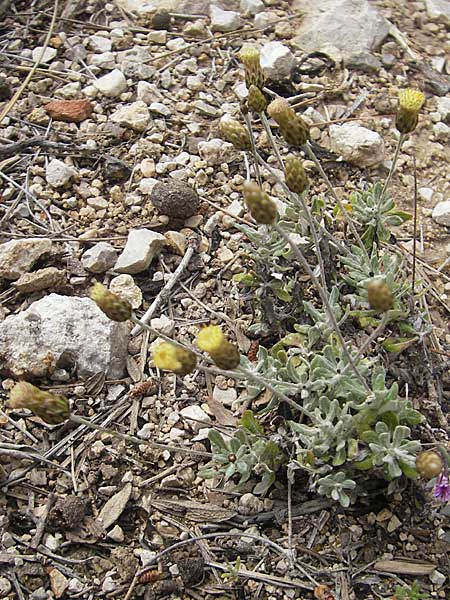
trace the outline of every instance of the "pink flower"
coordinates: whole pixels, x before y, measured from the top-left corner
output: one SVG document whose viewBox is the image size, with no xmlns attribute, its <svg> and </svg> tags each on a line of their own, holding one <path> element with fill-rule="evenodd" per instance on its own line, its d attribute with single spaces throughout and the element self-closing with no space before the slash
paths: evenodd
<svg viewBox="0 0 450 600">
<path fill-rule="evenodd" d="M 434 487 L 433 492 L 434 497 L 439 499 L 445 502 L 450 500 L 450 486 L 449 479 L 447 474 L 442 473 L 438 478 Z"/>
</svg>

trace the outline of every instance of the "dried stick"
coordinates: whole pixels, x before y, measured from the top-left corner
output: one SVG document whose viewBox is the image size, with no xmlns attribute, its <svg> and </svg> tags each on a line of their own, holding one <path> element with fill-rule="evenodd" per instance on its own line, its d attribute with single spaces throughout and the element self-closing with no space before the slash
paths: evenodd
<svg viewBox="0 0 450 600">
<path fill-rule="evenodd" d="M 413 156 L 414 178 L 414 185 L 413 208 L 413 245 L 412 268 L 411 299 L 412 303 L 413 302 L 415 290 L 416 266 L 417 244 L 417 175 L 416 160 Z"/>
</svg>

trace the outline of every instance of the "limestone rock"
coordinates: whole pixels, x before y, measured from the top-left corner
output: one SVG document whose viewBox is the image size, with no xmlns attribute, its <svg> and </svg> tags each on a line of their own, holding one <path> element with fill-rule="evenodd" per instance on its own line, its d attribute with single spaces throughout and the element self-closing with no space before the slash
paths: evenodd
<svg viewBox="0 0 450 600">
<path fill-rule="evenodd" d="M 266 77 L 275 81 L 289 78 L 292 70 L 295 65 L 295 57 L 289 48 L 280 42 L 274 41 L 266 44 L 261 48 L 260 63 Z"/>
<path fill-rule="evenodd" d="M 447 226 L 450 226 L 450 200 L 446 200 L 437 203 L 432 212 L 432 218 L 439 224 Z"/>
<path fill-rule="evenodd" d="M 215 5 L 211 5 L 210 9 L 211 27 L 211 31 L 224 32 L 230 32 L 240 28 L 242 21 L 239 13 L 234 11 L 224 10 Z"/>
<path fill-rule="evenodd" d="M 376 165 L 381 163 L 384 159 L 384 153 L 385 151 L 383 139 L 379 134 L 373 131 L 354 123 L 347 123 L 340 125 L 332 125 L 330 128 L 330 135 L 331 147 L 333 151 L 341 155 L 343 159 L 362 168 Z"/>
<path fill-rule="evenodd" d="M 93 273 L 103 273 L 112 268 L 116 262 L 117 258 L 117 253 L 114 247 L 110 244 L 106 242 L 99 242 L 87 250 L 83 255 L 81 261 L 84 268 Z"/>
<path fill-rule="evenodd" d="M 124 249 L 118 259 L 114 268 L 115 272 L 133 274 L 141 272 L 147 269 L 153 259 L 166 243 L 164 236 L 156 232 L 145 229 L 134 229 L 129 232 L 127 241 Z"/>
<path fill-rule="evenodd" d="M 27 239 L 18 239 L 0 244 L 0 277 L 10 280 L 16 280 L 23 274 L 28 272 L 36 261 L 43 255 L 50 252 L 52 248 L 52 243 L 50 239 L 44 238 L 29 238 Z"/>
<path fill-rule="evenodd" d="M 262 0 L 240 0 L 240 12 L 245 15 L 255 15 L 260 12 L 264 11 L 265 6 Z"/>
<path fill-rule="evenodd" d="M 25 273 L 14 283 L 14 287 L 21 293 L 31 293 L 42 290 L 49 289 L 57 289 L 64 285 L 66 278 L 65 272 L 55 267 L 48 267 L 29 273 Z"/>
<path fill-rule="evenodd" d="M 442 121 L 448 123 L 446 124 L 450 124 L 450 98 L 448 97 L 437 98 L 437 111 L 439 114 Z"/>
<path fill-rule="evenodd" d="M 15 315 L 8 316 L 0 325 L 0 371 L 3 375 L 27 379 L 44 378 L 50 375 L 57 369 L 63 369 L 70 372 L 75 371 L 79 377 L 85 378 L 104 371 L 109 378 L 119 378 L 124 374 L 129 329 L 127 324 L 110 321 L 90 298 L 70 297 L 52 294 L 35 302 L 27 309 Z"/>
<path fill-rule="evenodd" d="M 58 159 L 53 159 L 47 164 L 46 173 L 46 181 L 53 187 L 57 188 L 66 186 L 70 181 L 75 174 L 75 170 L 71 167 L 67 166 L 64 162 Z"/>
<path fill-rule="evenodd" d="M 49 46 L 44 50 L 43 46 L 39 46 L 34 48 L 32 52 L 32 58 L 35 62 L 39 60 L 39 64 L 47 63 L 53 60 L 57 55 L 57 50 Z"/>
<path fill-rule="evenodd" d="M 122 93 L 127 90 L 127 83 L 124 75 L 121 70 L 115 68 L 114 70 L 98 79 L 93 82 L 94 87 L 104 95 L 108 97 L 114 97 L 118 96 Z"/>
<path fill-rule="evenodd" d="M 208 141 L 203 141 L 198 143 L 198 150 L 201 157 L 207 162 L 209 166 L 214 166 L 229 162 L 235 154 L 233 145 L 230 143 L 218 138 L 214 138 Z"/>
<path fill-rule="evenodd" d="M 426 0 L 426 4 L 427 14 L 430 20 L 442 23 L 446 25 L 450 25 L 450 0 Z"/>
<path fill-rule="evenodd" d="M 117 109 L 110 117 L 111 121 L 119 124 L 139 132 L 143 132 L 147 127 L 150 120 L 150 114 L 147 106 L 143 101 L 139 100 L 138 101 L 128 104 Z"/>
<path fill-rule="evenodd" d="M 196 405 L 191 405 L 181 409 L 180 414 L 186 421 L 188 425 L 193 431 L 197 432 L 201 429 L 208 426 L 211 422 L 211 418 L 200 406 Z"/>
<path fill-rule="evenodd" d="M 141 306 L 143 298 L 140 288 L 136 284 L 132 276 L 128 274 L 121 274 L 111 280 L 109 287 L 110 291 L 116 294 L 122 298 L 129 301 L 133 309 L 137 309 Z"/>
</svg>

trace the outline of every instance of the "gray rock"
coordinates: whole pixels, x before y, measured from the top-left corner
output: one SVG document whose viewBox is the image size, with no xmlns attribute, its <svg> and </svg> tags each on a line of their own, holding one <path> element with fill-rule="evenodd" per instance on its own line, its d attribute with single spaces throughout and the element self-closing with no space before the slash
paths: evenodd
<svg viewBox="0 0 450 600">
<path fill-rule="evenodd" d="M 424 187 L 423 187 L 418 189 L 418 195 L 420 199 L 427 203 L 431 201 L 434 194 L 434 190 L 432 188 Z"/>
<path fill-rule="evenodd" d="M 127 0 L 117 0 L 117 4 L 127 11 L 129 12 L 133 12 L 139 15 L 144 15 L 152 13 L 159 9 L 164 9 L 170 12 L 174 12 L 190 14 L 207 14 L 209 9 L 210 0 Z"/>
<path fill-rule="evenodd" d="M 440 117 L 441 120 L 447 123 L 450 123 L 450 97 L 442 97 L 437 99 L 437 112 L 439 113 Z"/>
<path fill-rule="evenodd" d="M 432 217 L 437 223 L 441 225 L 450 226 L 450 200 L 447 200 L 437 203 L 432 212 Z"/>
<path fill-rule="evenodd" d="M 294 56 L 290 49 L 279 41 L 274 41 L 266 44 L 261 48 L 260 59 L 260 63 L 266 77 L 273 80 L 280 80 L 289 78 L 292 70 L 295 65 L 296 61 Z"/>
<path fill-rule="evenodd" d="M 134 229 L 129 232 L 127 241 L 124 249 L 118 259 L 114 268 L 115 272 L 133 274 L 141 272 L 147 269 L 153 259 L 166 243 L 164 236 L 156 232 L 145 229 Z"/>
<path fill-rule="evenodd" d="M 7 596 L 10 592 L 12 588 L 12 586 L 9 580 L 5 577 L 0 577 L 0 594 L 2 597 Z"/>
<path fill-rule="evenodd" d="M 216 385 L 213 390 L 213 399 L 227 406 L 231 406 L 237 398 L 237 392 L 235 388 L 228 388 L 224 390 L 220 388 Z"/>
<path fill-rule="evenodd" d="M 26 310 L 16 315 L 8 316 L 0 325 L 0 373 L 17 378 L 31 379 L 49 377 L 56 369 L 75 370 L 78 376 L 85 378 L 104 371 L 109 378 L 119 378 L 124 374 L 129 330 L 127 324 L 111 321 L 90 298 L 71 297 L 52 294 L 35 302 Z"/>
<path fill-rule="evenodd" d="M 94 87 L 104 95 L 108 97 L 117 97 L 127 89 L 127 83 L 124 75 L 121 70 L 115 68 L 114 70 L 93 82 Z"/>
<path fill-rule="evenodd" d="M 240 13 L 247 15 L 255 15 L 260 12 L 264 11 L 265 6 L 262 0 L 240 0 Z"/>
<path fill-rule="evenodd" d="M 433 132 L 435 139 L 442 142 L 446 142 L 449 141 L 450 137 L 450 127 L 446 124 L 442 122 L 439 122 L 433 125 Z"/>
<path fill-rule="evenodd" d="M 345 64 L 348 68 L 353 69 L 364 72 L 370 73 L 379 71 L 382 66 L 381 62 L 374 56 L 368 52 L 359 52 L 352 55 L 345 60 Z"/>
<path fill-rule="evenodd" d="M 46 181 L 53 187 L 57 188 L 66 186 L 70 181 L 75 174 L 75 170 L 71 167 L 67 166 L 65 163 L 58 159 L 53 159 L 47 164 L 46 171 Z"/>
<path fill-rule="evenodd" d="M 149 111 L 158 115 L 166 117 L 170 116 L 172 111 L 171 110 L 168 106 L 160 102 L 152 102 L 149 106 Z"/>
<path fill-rule="evenodd" d="M 379 134 L 355 123 L 347 123 L 340 125 L 330 125 L 330 135 L 331 149 L 342 156 L 346 161 L 354 164 L 360 167 L 370 167 L 381 163 L 384 159 L 384 153 L 385 151 L 383 139 Z"/>
<path fill-rule="evenodd" d="M 442 23 L 446 25 L 450 25 L 450 0 L 425 0 L 426 6 L 427 14 L 430 20 Z"/>
<path fill-rule="evenodd" d="M 145 81 L 139 81 L 137 85 L 137 98 L 142 101 L 149 105 L 158 100 L 158 101 L 164 99 L 160 91 L 156 85 Z"/>
<path fill-rule="evenodd" d="M 145 102 L 138 100 L 138 101 L 128 104 L 117 109 L 110 117 L 111 121 L 119 124 L 139 132 L 144 132 L 149 123 L 150 119 L 149 110 Z"/>
<path fill-rule="evenodd" d="M 116 262 L 117 258 L 117 253 L 114 247 L 110 244 L 106 242 L 99 242 L 87 250 L 83 255 L 81 261 L 84 268 L 93 273 L 103 273 L 112 268 Z"/>
<path fill-rule="evenodd" d="M 47 63 L 53 60 L 57 55 L 57 51 L 55 48 L 48 46 L 45 50 L 40 46 L 33 49 L 32 54 L 32 58 L 35 62 L 39 60 L 39 64 Z"/>
<path fill-rule="evenodd" d="M 181 409 L 180 414 L 186 421 L 188 425 L 193 431 L 197 432 L 201 429 L 208 426 L 211 422 L 211 418 L 200 406 L 196 405 L 191 405 Z"/>
<path fill-rule="evenodd" d="M 110 52 L 112 49 L 112 43 L 111 38 L 97 35 L 90 35 L 89 38 L 89 45 L 93 51 L 100 53 Z"/>
<path fill-rule="evenodd" d="M 388 35 L 390 24 L 367 0 L 294 0 L 292 9 L 302 11 L 303 19 L 297 31 L 297 35 L 292 41 L 305 52 L 309 52 L 317 50 L 324 51 L 331 46 L 340 49 L 344 60 L 357 53 L 374 50 L 381 44 Z"/>
<path fill-rule="evenodd" d="M 136 284 L 132 276 L 128 274 L 121 274 L 111 280 L 109 287 L 110 291 L 116 294 L 122 298 L 129 301 L 133 309 L 139 308 L 142 303 L 143 297 L 140 288 Z"/>
<path fill-rule="evenodd" d="M 102 508 L 98 516 L 98 520 L 105 529 L 109 528 L 120 516 L 124 510 L 130 498 L 132 490 L 132 485 L 128 482 L 121 491 L 118 492 L 108 500 Z"/>
<path fill-rule="evenodd" d="M 14 283 L 14 287 L 21 293 L 31 293 L 46 289 L 58 289 L 66 283 L 66 275 L 64 271 L 56 268 L 57 267 L 48 267 L 34 272 L 22 274 L 20 278 Z"/>
<path fill-rule="evenodd" d="M 238 506 L 238 510 L 239 514 L 247 516 L 258 514 L 264 510 L 264 502 L 251 493 L 244 493 L 239 499 Z"/>
<path fill-rule="evenodd" d="M 232 144 L 221 139 L 217 138 L 210 139 L 212 140 L 199 142 L 198 147 L 198 151 L 201 157 L 211 166 L 220 165 L 220 164 L 229 162 L 235 155 L 234 148 Z"/>
<path fill-rule="evenodd" d="M 23 274 L 28 272 L 36 261 L 43 255 L 50 252 L 52 248 L 52 243 L 50 239 L 44 238 L 31 238 L 27 239 L 19 239 L 6 242 L 0 245 L 0 277 L 10 280 L 16 280 Z"/>
<path fill-rule="evenodd" d="M 256 28 L 264 28 L 269 26 L 278 21 L 278 18 L 276 14 L 272 12 L 268 12 L 264 11 L 256 14 L 254 20 L 254 24 Z"/>
<path fill-rule="evenodd" d="M 239 13 L 233 11 L 223 10 L 215 5 L 211 5 L 210 9 L 211 29 L 212 31 L 225 32 L 230 32 L 240 28 L 241 27 L 242 21 Z"/>
</svg>

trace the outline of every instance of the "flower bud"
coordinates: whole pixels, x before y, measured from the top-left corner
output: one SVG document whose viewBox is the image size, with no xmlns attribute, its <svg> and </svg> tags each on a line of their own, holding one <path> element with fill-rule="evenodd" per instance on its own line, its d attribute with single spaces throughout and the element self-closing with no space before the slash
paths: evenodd
<svg viewBox="0 0 450 600">
<path fill-rule="evenodd" d="M 247 106 L 253 111 L 259 114 L 264 112 L 268 104 L 265 96 L 263 92 L 259 88 L 254 85 L 251 85 L 248 91 Z"/>
<path fill-rule="evenodd" d="M 203 328 L 199 333 L 197 337 L 197 344 L 200 349 L 208 353 L 216 365 L 220 368 L 227 370 L 231 370 L 237 367 L 240 362 L 240 354 L 238 348 L 228 340 L 219 327 L 211 325 Z"/>
<path fill-rule="evenodd" d="M 152 356 L 155 366 L 161 369 L 171 371 L 181 376 L 191 373 L 195 369 L 197 362 L 197 356 L 191 351 L 169 343 L 163 342 L 154 349 Z"/>
<path fill-rule="evenodd" d="M 308 178 L 303 166 L 301 160 L 294 156 L 288 156 L 285 161 L 285 182 L 288 188 L 293 192 L 301 195 L 308 187 Z"/>
<path fill-rule="evenodd" d="M 130 303 L 126 300 L 111 292 L 104 286 L 98 282 L 95 282 L 91 290 L 91 298 L 97 305 L 111 320 L 121 322 L 129 320 L 132 315 L 132 308 Z"/>
<path fill-rule="evenodd" d="M 303 146 L 309 138 L 309 128 L 305 121 L 291 108 L 286 100 L 282 98 L 278 98 L 270 103 L 267 109 L 270 116 L 278 123 L 281 136 L 285 139 L 288 144 L 296 146 Z"/>
<path fill-rule="evenodd" d="M 276 218 L 277 210 L 275 202 L 270 198 L 268 194 L 261 189 L 255 182 L 244 182 L 243 193 L 245 202 L 252 216 L 257 223 L 262 224 L 272 224 Z"/>
<path fill-rule="evenodd" d="M 419 112 L 425 101 L 425 97 L 423 93 L 418 90 L 406 89 L 399 92 L 398 97 L 399 105 L 396 117 L 396 127 L 399 132 L 405 134 L 414 131 L 417 125 Z"/>
<path fill-rule="evenodd" d="M 244 66 L 245 74 L 245 81 L 248 91 L 252 85 L 253 85 L 260 89 L 264 87 L 265 78 L 260 63 L 260 53 L 258 49 L 250 45 L 246 45 L 240 50 L 239 56 Z"/>
<path fill-rule="evenodd" d="M 251 144 L 250 135 L 246 127 L 234 119 L 228 118 L 220 120 L 220 128 L 223 138 L 234 145 L 237 150 L 251 150 Z"/>
<path fill-rule="evenodd" d="M 419 475 L 427 479 L 431 479 L 438 476 L 442 472 L 444 468 L 444 464 L 442 459 L 440 455 L 436 451 L 431 450 L 427 451 L 421 452 L 416 456 L 416 469 Z"/>
<path fill-rule="evenodd" d="M 23 381 L 16 384 L 10 391 L 9 406 L 12 408 L 25 408 L 31 411 L 45 422 L 51 425 L 56 425 L 65 421 L 69 416 L 69 404 L 67 399 L 63 396 L 44 391 L 33 385 Z"/>
<path fill-rule="evenodd" d="M 382 312 L 390 310 L 394 304 L 394 298 L 391 290 L 384 280 L 379 278 L 374 278 L 367 284 L 368 300 L 371 309 Z"/>
</svg>

